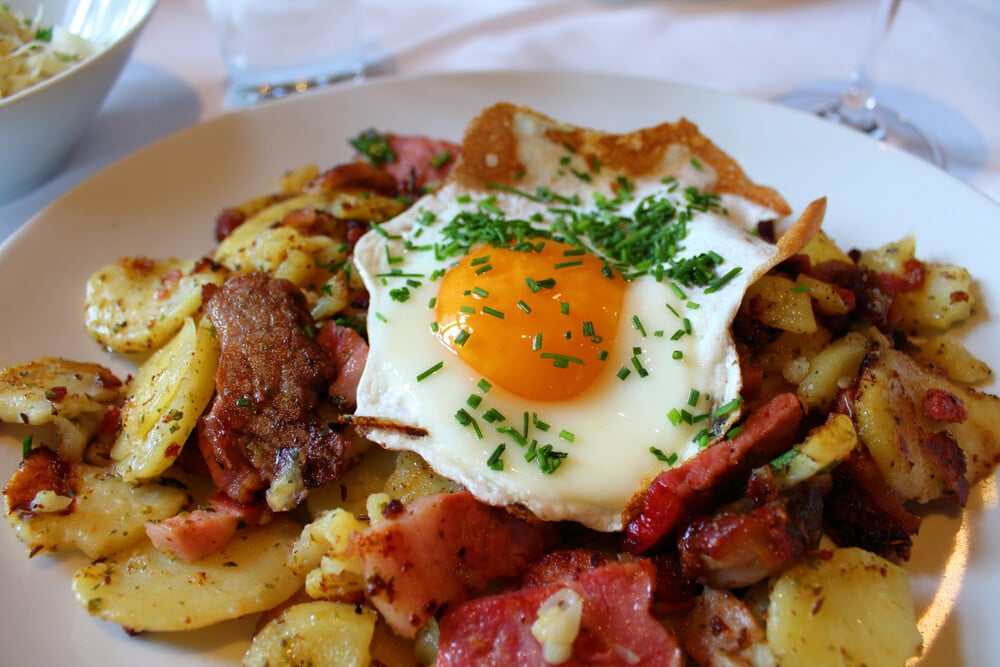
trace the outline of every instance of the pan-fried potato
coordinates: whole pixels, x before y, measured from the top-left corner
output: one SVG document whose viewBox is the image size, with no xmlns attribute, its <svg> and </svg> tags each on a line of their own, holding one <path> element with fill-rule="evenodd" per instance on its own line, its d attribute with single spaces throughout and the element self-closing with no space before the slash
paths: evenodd
<svg viewBox="0 0 1000 667">
<path fill-rule="evenodd" d="M 949 335 L 942 335 L 920 340 L 910 340 L 917 348 L 911 355 L 918 360 L 931 365 L 934 369 L 943 370 L 947 377 L 953 381 L 968 384 L 977 384 L 987 381 L 992 375 L 992 370 L 987 364 L 971 354 L 959 339 Z"/>
<path fill-rule="evenodd" d="M 331 665 L 342 667 L 367 667 L 371 662 L 369 650 L 376 624 L 377 613 L 369 607 L 322 601 L 294 605 L 285 610 L 279 617 L 269 622 L 255 637 L 243 660 L 244 667 L 297 667 Z"/>
<path fill-rule="evenodd" d="M 922 439 L 943 430 L 955 439 L 964 454 L 966 477 L 971 484 L 989 474 L 1000 460 L 1000 433 L 996 430 L 1000 420 L 1000 398 L 952 382 L 928 371 L 904 353 L 891 349 L 879 349 L 866 359 L 859 382 L 855 404 L 858 434 L 876 462 L 891 489 L 903 499 L 926 502 L 946 494 L 948 481 L 934 461 L 921 446 Z M 924 398 L 929 389 L 943 390 L 961 399 L 968 412 L 968 419 L 961 423 L 945 423 L 926 418 L 922 409 Z"/>
<path fill-rule="evenodd" d="M 803 289 L 790 279 L 779 275 L 766 275 L 749 287 L 744 303 L 751 303 L 751 308 L 755 308 L 755 304 L 760 304 L 761 312 L 755 314 L 756 318 L 768 326 L 793 333 L 808 334 L 817 331 L 817 326 L 808 289 Z"/>
<path fill-rule="evenodd" d="M 78 362 L 52 357 L 45 357 L 29 363 L 7 367 L 0 374 L 0 421 L 13 424 L 25 424 L 35 426 L 50 424 L 54 427 L 56 440 L 55 447 L 64 461 L 82 461 L 87 445 L 101 427 L 109 407 L 116 405 L 121 398 L 122 384 L 109 369 L 97 364 Z"/>
<path fill-rule="evenodd" d="M 182 326 L 186 318 L 193 317 L 202 306 L 201 290 L 205 284 L 221 285 L 228 275 L 228 271 L 205 260 L 153 259 L 141 257 L 120 259 L 99 269 L 88 280 L 86 291 L 85 325 L 91 336 L 107 349 L 117 352 L 142 352 L 156 349 L 167 343 Z"/>
<path fill-rule="evenodd" d="M 68 515 L 57 512 L 35 513 L 24 516 L 8 511 L 7 518 L 19 539 L 29 546 L 32 554 L 47 551 L 80 550 L 89 558 L 99 558 L 122 550 L 146 538 L 144 527 L 146 521 L 163 519 L 175 515 L 190 499 L 187 493 L 179 488 L 163 483 L 134 484 L 122 480 L 105 469 L 81 463 L 73 463 L 73 469 L 78 482 L 73 499 L 72 510 Z"/>
<path fill-rule="evenodd" d="M 919 653 L 922 639 L 917 629 L 908 578 L 905 570 L 871 553 L 855 548 L 835 549 L 829 558 L 819 557 L 802 562 L 782 574 L 772 585 L 769 601 L 766 632 L 768 641 L 782 667 L 835 667 L 860 666 L 902 667 L 907 659 Z"/>
<path fill-rule="evenodd" d="M 858 437 L 851 419 L 847 415 L 839 414 L 829 418 L 826 423 L 810 431 L 805 440 L 771 463 L 776 480 L 780 488 L 789 488 L 806 480 L 831 469 L 847 458 L 858 443 Z"/>
<path fill-rule="evenodd" d="M 963 322 L 971 316 L 975 300 L 972 290 L 972 277 L 966 269 L 957 266 L 938 264 L 926 264 L 924 282 L 920 288 L 912 291 L 905 292 L 897 296 L 894 302 L 900 315 L 900 328 L 913 333 L 925 330 L 944 330 Z"/>
<path fill-rule="evenodd" d="M 335 483 L 311 491 L 305 500 L 311 517 L 317 518 L 326 511 L 342 508 L 359 517 L 365 516 L 367 499 L 371 494 L 383 491 L 388 479 L 395 469 L 397 456 L 397 452 L 384 449 L 363 439 L 352 440 L 350 451 L 355 458 L 360 454 L 360 458 L 347 469 Z"/>
<path fill-rule="evenodd" d="M 863 251 L 858 260 L 858 264 L 877 273 L 884 273 L 902 277 L 906 272 L 906 263 L 915 259 L 916 242 L 914 235 L 908 235 L 898 241 L 886 244 L 877 248 Z"/>
<path fill-rule="evenodd" d="M 189 564 L 157 550 L 148 540 L 128 551 L 95 561 L 77 571 L 73 579 L 73 589 L 78 602 L 92 615 L 118 624 L 131 631 L 177 631 L 197 629 L 271 608 L 286 600 L 301 587 L 303 579 L 286 568 L 288 556 L 301 527 L 291 519 L 279 517 L 265 526 L 243 530 L 221 551 Z"/>
<path fill-rule="evenodd" d="M 838 261 L 848 263 L 853 263 L 853 260 L 844 252 L 840 248 L 823 230 L 819 230 L 800 252 L 806 255 L 810 258 L 812 264 L 815 265 L 828 261 Z"/>
<path fill-rule="evenodd" d="M 858 374 L 859 368 L 869 349 L 869 340 L 863 335 L 856 332 L 850 332 L 821 350 L 811 360 L 808 370 L 798 386 L 797 394 L 805 409 L 828 409 L 840 390 L 853 384 Z"/>
<path fill-rule="evenodd" d="M 111 451 L 115 469 L 128 481 L 140 481 L 155 478 L 168 468 L 177 457 L 215 391 L 214 377 L 218 362 L 219 345 L 207 317 L 199 325 L 189 318 L 171 342 L 157 351 L 142 364 L 131 384 L 121 412 L 122 427 Z"/>
</svg>

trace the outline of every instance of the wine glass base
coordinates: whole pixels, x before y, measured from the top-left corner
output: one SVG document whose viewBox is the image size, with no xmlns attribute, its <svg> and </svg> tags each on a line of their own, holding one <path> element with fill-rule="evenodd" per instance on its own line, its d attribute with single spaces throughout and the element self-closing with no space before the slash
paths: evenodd
<svg viewBox="0 0 1000 667">
<path fill-rule="evenodd" d="M 940 168 L 946 167 L 943 151 L 936 144 L 898 112 L 877 104 L 866 125 L 860 125 L 847 113 L 841 111 L 841 96 L 831 92 L 795 92 L 780 98 L 779 102 L 784 105 L 813 113 L 823 118 L 864 133 L 884 143 L 892 145 L 921 158 Z"/>
</svg>

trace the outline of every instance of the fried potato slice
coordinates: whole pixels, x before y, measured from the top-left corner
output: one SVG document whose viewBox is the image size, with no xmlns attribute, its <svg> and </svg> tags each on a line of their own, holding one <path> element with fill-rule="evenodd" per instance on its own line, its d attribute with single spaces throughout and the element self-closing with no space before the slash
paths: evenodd
<svg viewBox="0 0 1000 667">
<path fill-rule="evenodd" d="M 85 325 L 91 336 L 108 349 L 117 352 L 140 352 L 154 350 L 167 343 L 182 326 L 186 318 L 194 316 L 200 308 L 202 287 L 207 284 L 222 284 L 228 275 L 228 271 L 206 260 L 157 259 L 132 257 L 120 259 L 99 269 L 88 280 L 86 290 Z"/>
<path fill-rule="evenodd" d="M 62 460 L 77 461 L 82 459 L 87 445 L 99 430 L 109 407 L 116 405 L 121 398 L 122 383 L 110 370 L 98 364 L 72 361 L 54 357 L 45 357 L 29 363 L 6 367 L 0 374 L 0 421 L 15 424 L 40 425 L 51 424 L 55 427 L 56 447 Z"/>
<path fill-rule="evenodd" d="M 121 430 L 111 450 L 115 470 L 128 481 L 142 481 L 157 477 L 170 466 L 179 454 L 215 390 L 215 372 L 218 364 L 219 344 L 207 318 L 198 325 L 189 317 L 171 342 L 158 350 L 142 364 L 131 384 L 121 412 Z"/>
<path fill-rule="evenodd" d="M 266 526 L 241 530 L 223 550 L 190 564 L 159 551 L 147 540 L 127 551 L 95 561 L 77 571 L 73 579 L 73 588 L 77 601 L 92 615 L 120 625 L 132 632 L 192 630 L 268 609 L 280 604 L 301 588 L 303 578 L 289 571 L 286 562 L 301 526 L 287 517 L 278 517 Z"/>
<path fill-rule="evenodd" d="M 66 498 L 65 511 L 39 511 L 24 513 L 8 510 L 6 517 L 18 538 L 27 545 L 33 555 L 45 551 L 80 550 L 89 558 L 98 558 L 123 550 L 146 538 L 144 527 L 145 521 L 163 519 L 174 515 L 191 499 L 182 488 L 164 483 L 133 484 L 122 480 L 105 469 L 82 463 L 70 463 L 76 484 L 71 498 Z"/>
<path fill-rule="evenodd" d="M 990 474 L 1000 459 L 1000 434 L 995 426 L 1000 422 L 1000 398 L 952 382 L 927 370 L 904 353 L 885 347 L 866 357 L 859 381 L 855 403 L 855 418 L 859 436 L 872 455 L 891 489 L 903 499 L 926 502 L 956 490 L 939 460 L 925 444 L 930 436 L 943 432 L 957 443 L 965 478 L 970 485 Z M 925 398 L 930 390 L 944 392 L 960 400 L 968 414 L 964 421 L 952 423 L 928 418 L 923 408 Z"/>
<path fill-rule="evenodd" d="M 870 665 L 903 666 L 907 659 L 919 653 L 923 638 L 917 630 L 908 577 L 902 568 L 874 554 L 855 548 L 835 549 L 829 558 L 811 558 L 794 566 L 779 577 L 772 585 L 769 601 L 766 632 L 768 642 L 783 667 L 840 667 Z"/>
<path fill-rule="evenodd" d="M 910 339 L 917 349 L 910 355 L 935 369 L 942 370 L 948 378 L 956 382 L 967 384 L 975 384 L 988 381 L 992 376 L 993 372 L 988 364 L 971 354 L 961 340 L 955 337 L 945 334 L 924 339 Z"/>
<path fill-rule="evenodd" d="M 243 660 L 244 667 L 299 667 L 307 665 L 335 665 L 343 667 L 367 667 L 371 661 L 369 650 L 376 624 L 377 614 L 370 607 L 323 601 L 317 601 L 294 605 L 287 609 L 277 618 L 269 622 L 255 637 Z"/>
</svg>

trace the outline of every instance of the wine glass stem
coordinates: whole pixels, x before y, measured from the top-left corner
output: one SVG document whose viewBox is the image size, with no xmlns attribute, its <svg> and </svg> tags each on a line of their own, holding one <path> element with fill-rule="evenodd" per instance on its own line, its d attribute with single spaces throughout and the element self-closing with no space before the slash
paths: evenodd
<svg viewBox="0 0 1000 667">
<path fill-rule="evenodd" d="M 875 115 L 876 101 L 874 93 L 875 82 L 874 75 L 874 67 L 885 38 L 896 16 L 901 0 L 878 0 L 876 12 L 871 24 L 868 37 L 860 58 L 852 74 L 849 87 L 836 108 L 828 111 L 826 115 L 835 115 L 855 128 L 881 139 L 883 134 Z"/>
</svg>

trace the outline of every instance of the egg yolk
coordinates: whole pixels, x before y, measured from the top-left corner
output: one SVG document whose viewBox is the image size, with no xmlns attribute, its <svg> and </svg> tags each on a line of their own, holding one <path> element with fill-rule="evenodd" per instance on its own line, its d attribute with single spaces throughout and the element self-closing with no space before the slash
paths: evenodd
<svg viewBox="0 0 1000 667">
<path fill-rule="evenodd" d="M 604 260 L 565 244 L 549 240 L 531 250 L 484 246 L 469 253 L 443 276 L 436 302 L 437 336 L 447 347 L 490 382 L 524 398 L 536 400 L 562 400 L 580 395 L 606 371 L 612 356 L 626 286 L 624 279 L 606 269 Z"/>
</svg>

